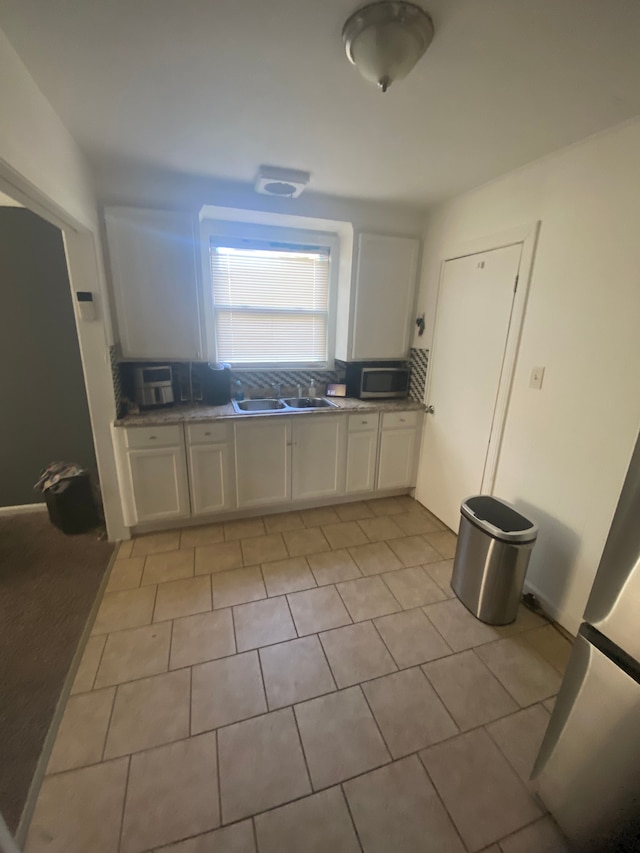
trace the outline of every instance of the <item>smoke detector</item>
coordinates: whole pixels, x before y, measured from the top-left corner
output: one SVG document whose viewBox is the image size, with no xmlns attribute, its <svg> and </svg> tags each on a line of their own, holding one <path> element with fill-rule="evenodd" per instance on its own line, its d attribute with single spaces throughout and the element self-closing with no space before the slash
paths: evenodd
<svg viewBox="0 0 640 853">
<path fill-rule="evenodd" d="M 260 166 L 254 189 L 259 193 L 274 196 L 290 198 L 297 198 L 303 191 L 309 182 L 311 173 L 305 171 L 265 166 Z"/>
</svg>

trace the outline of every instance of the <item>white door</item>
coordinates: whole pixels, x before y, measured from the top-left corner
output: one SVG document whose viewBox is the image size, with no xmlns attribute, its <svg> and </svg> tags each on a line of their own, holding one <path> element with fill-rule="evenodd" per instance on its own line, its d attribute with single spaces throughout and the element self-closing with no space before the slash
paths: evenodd
<svg viewBox="0 0 640 853">
<path fill-rule="evenodd" d="M 235 427 L 236 475 L 238 504 L 239 508 L 286 503 L 290 500 L 291 491 L 290 472 L 291 442 L 291 427 L 290 418 L 274 417 L 269 419 L 265 418 L 237 422 Z"/>
<path fill-rule="evenodd" d="M 415 470 L 416 428 L 393 428 L 391 429 L 383 429 L 381 433 L 377 488 L 380 490 L 410 487 L 414 485 Z"/>
<path fill-rule="evenodd" d="M 140 523 L 188 516 L 190 512 L 185 456 L 183 447 L 160 447 L 156 449 L 135 449 L 127 451 L 136 517 L 136 521 Z"/>
<path fill-rule="evenodd" d="M 231 460 L 232 449 L 228 443 L 208 444 L 190 446 L 188 450 L 191 487 L 191 502 L 193 515 L 219 512 L 223 510 L 232 508 L 235 504 L 234 495 L 235 489 L 231 479 L 233 468 Z"/>
<path fill-rule="evenodd" d="M 434 411 L 426 415 L 422 448 L 420 481 L 416 498 L 453 530 L 458 530 L 460 504 L 465 497 L 481 492 L 513 305 L 522 244 L 513 245 L 445 262 L 438 303 L 430 380 L 427 401 Z"/>
<path fill-rule="evenodd" d="M 344 493 L 344 462 L 346 443 L 346 419 L 344 415 L 332 416 L 324 415 L 300 416 L 292 422 L 293 451 L 292 456 L 292 500 L 301 500 L 334 496 Z"/>
</svg>

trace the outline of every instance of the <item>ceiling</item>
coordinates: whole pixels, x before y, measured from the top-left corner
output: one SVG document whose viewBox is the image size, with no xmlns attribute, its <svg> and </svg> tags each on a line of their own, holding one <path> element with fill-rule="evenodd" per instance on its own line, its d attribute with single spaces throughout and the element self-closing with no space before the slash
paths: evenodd
<svg viewBox="0 0 640 853">
<path fill-rule="evenodd" d="M 480 183 L 640 113 L 640 2 L 636 0 L 422 0 L 434 19 L 436 34 L 433 44 L 410 76 L 381 95 L 345 60 L 340 29 L 358 0 L 23 0 L 0 0 L 0 24 L 42 89 L 98 170 L 126 164 L 237 181 L 253 181 L 260 163 L 310 170 L 313 191 L 352 198 L 379 199 L 423 206 Z"/>
</svg>

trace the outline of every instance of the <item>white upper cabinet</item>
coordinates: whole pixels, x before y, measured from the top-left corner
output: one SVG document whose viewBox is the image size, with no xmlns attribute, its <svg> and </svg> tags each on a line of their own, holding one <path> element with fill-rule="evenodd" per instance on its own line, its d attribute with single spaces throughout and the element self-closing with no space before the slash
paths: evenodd
<svg viewBox="0 0 640 853">
<path fill-rule="evenodd" d="M 403 359 L 408 356 L 412 326 L 419 250 L 419 241 L 415 238 L 361 234 L 359 240 L 352 327 L 352 343 L 350 355 L 351 360 L 384 359 Z"/>
<path fill-rule="evenodd" d="M 182 212 L 111 207 L 104 210 L 111 272 L 122 355 L 127 358 L 202 359 L 202 340 L 199 304 L 198 270 L 199 256 L 194 217 L 189 213 Z"/>
</svg>

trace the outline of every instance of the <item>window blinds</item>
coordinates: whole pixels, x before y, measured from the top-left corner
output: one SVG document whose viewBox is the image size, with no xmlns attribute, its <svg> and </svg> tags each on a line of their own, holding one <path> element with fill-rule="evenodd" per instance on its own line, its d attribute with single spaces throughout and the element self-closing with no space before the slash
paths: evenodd
<svg viewBox="0 0 640 853">
<path fill-rule="evenodd" d="M 247 247 L 238 241 L 237 245 L 228 243 L 221 245 L 212 242 L 210 252 L 217 352 L 217 359 L 237 364 L 284 363 L 313 364 L 327 362 L 327 329 L 328 325 L 330 252 L 328 248 L 292 246 L 277 244 L 263 244 Z"/>
</svg>

